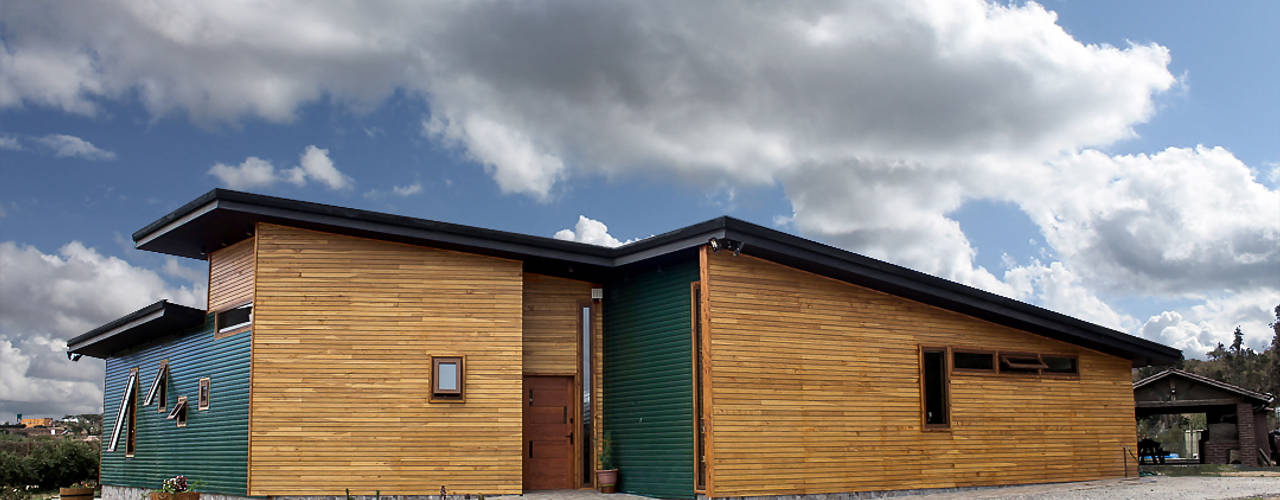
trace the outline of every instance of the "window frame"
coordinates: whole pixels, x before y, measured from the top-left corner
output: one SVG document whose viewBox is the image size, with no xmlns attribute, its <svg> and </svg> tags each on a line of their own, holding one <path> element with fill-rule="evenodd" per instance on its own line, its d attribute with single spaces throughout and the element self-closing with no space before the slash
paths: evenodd
<svg viewBox="0 0 1280 500">
<path fill-rule="evenodd" d="M 211 403 L 211 381 L 210 377 L 203 377 L 198 380 L 197 403 L 197 411 L 209 410 Z"/>
<path fill-rule="evenodd" d="M 430 393 L 429 402 L 438 403 L 460 403 L 465 402 L 465 355 L 430 355 L 429 387 Z M 443 363 L 455 363 L 457 367 L 457 390 L 443 390 L 439 388 L 439 366 Z"/>
<path fill-rule="evenodd" d="M 169 383 L 170 372 L 168 359 L 161 361 L 157 373 L 147 397 L 144 401 L 143 406 L 151 405 L 153 401 L 157 403 L 157 413 L 167 413 L 167 387 Z"/>
<path fill-rule="evenodd" d="M 177 428 L 187 428 L 188 410 L 189 409 L 187 396 L 179 396 L 173 410 L 168 418 L 174 418 Z"/>
<path fill-rule="evenodd" d="M 951 346 L 927 345 L 918 345 L 920 408 L 920 419 L 923 432 L 951 432 L 952 419 L 950 384 Z M 939 374 L 942 378 L 943 415 L 945 423 L 928 423 L 928 413 L 926 364 L 925 359 L 926 353 L 937 352 L 941 353 L 942 366 Z"/>
<path fill-rule="evenodd" d="M 218 339 L 240 333 L 248 330 L 252 327 L 254 319 L 254 302 L 251 300 L 236 305 L 225 307 L 214 312 L 214 331 L 215 339 Z M 221 316 L 226 313 L 235 310 L 245 308 L 249 308 L 249 316 L 247 321 L 224 327 L 221 323 Z"/>
<path fill-rule="evenodd" d="M 126 458 L 132 458 L 136 455 L 137 433 L 136 423 L 137 417 L 137 407 L 140 371 L 139 367 L 130 369 L 130 376 L 129 380 L 130 386 L 126 395 L 127 412 L 129 421 L 126 431 L 125 454 Z"/>
<path fill-rule="evenodd" d="M 1045 353 L 1041 353 L 1041 361 L 1046 364 L 1046 368 L 1041 370 L 1040 376 L 1054 378 L 1079 379 L 1081 372 L 1080 359 L 1079 355 L 1075 354 Z M 1049 372 L 1047 367 L 1048 363 L 1043 361 L 1045 357 L 1058 358 L 1064 358 L 1073 360 L 1074 372 Z"/>
<path fill-rule="evenodd" d="M 955 348 L 951 348 L 951 373 L 970 374 L 993 375 L 998 373 L 999 364 L 998 351 L 981 349 Z M 960 354 L 984 355 L 991 358 L 991 368 L 987 369 L 965 368 L 958 367 L 955 361 L 955 355 Z"/>
</svg>

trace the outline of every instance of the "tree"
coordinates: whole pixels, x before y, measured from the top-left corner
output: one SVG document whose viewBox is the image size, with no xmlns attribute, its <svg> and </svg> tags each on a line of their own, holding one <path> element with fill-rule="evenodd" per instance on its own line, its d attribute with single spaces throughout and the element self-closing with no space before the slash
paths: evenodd
<svg viewBox="0 0 1280 500">
<path fill-rule="evenodd" d="M 1233 342 L 1231 346 L 1231 351 L 1233 355 L 1238 356 L 1241 354 L 1243 343 L 1244 335 L 1241 327 L 1238 325 L 1235 329 L 1233 334 L 1234 338 Z"/>
</svg>

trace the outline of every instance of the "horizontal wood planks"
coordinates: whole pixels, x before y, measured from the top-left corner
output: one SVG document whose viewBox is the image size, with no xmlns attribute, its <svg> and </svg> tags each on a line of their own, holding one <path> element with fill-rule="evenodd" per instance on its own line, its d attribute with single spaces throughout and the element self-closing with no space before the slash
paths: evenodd
<svg viewBox="0 0 1280 500">
<path fill-rule="evenodd" d="M 254 242 L 252 237 L 209 254 L 209 288 L 208 307 L 210 311 L 217 311 L 253 300 L 254 282 Z"/>
<path fill-rule="evenodd" d="M 249 495 L 341 495 L 348 487 L 353 494 L 436 495 L 442 485 L 457 493 L 521 493 L 521 332 L 522 270 L 517 261 L 259 223 L 253 364 Z M 430 355 L 466 355 L 466 403 L 429 403 L 429 360 Z"/>
<path fill-rule="evenodd" d="M 581 307 L 589 304 L 592 284 L 588 282 L 529 273 L 524 274 L 523 302 L 523 371 L 527 374 L 552 375 L 576 375 L 579 370 L 579 344 Z"/>
<path fill-rule="evenodd" d="M 849 492 L 1086 480 L 1124 475 L 1123 449 L 1136 441 L 1129 361 L 749 256 L 721 252 L 708 255 L 707 290 L 711 367 L 713 496 Z M 996 350 L 1079 354 L 1079 379 L 954 373 L 951 378 L 951 430 L 923 432 L 920 414 L 919 345 Z"/>
</svg>

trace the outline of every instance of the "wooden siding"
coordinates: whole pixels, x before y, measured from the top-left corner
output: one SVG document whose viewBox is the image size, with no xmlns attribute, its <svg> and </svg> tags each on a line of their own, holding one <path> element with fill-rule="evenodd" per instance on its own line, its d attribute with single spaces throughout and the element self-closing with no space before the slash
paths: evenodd
<svg viewBox="0 0 1280 500">
<path fill-rule="evenodd" d="M 593 360 L 592 394 L 593 406 L 591 414 L 592 438 L 595 450 L 589 459 L 594 465 L 594 456 L 598 454 L 601 434 L 601 420 L 598 402 L 602 393 L 602 323 L 601 304 L 591 300 L 591 289 L 597 285 L 589 282 L 530 273 L 524 273 L 522 299 L 522 351 L 523 373 L 530 375 L 568 375 L 574 377 L 574 401 L 580 403 L 582 393 L 581 360 L 581 307 L 590 305 L 592 309 L 592 342 Z M 574 444 L 574 485 L 594 485 L 594 473 L 584 476 L 581 465 L 584 445 Z M 582 422 L 583 409 L 578 403 L 574 416 L 575 422 Z"/>
<path fill-rule="evenodd" d="M 126 459 L 123 439 L 116 452 L 102 452 L 101 484 L 154 489 L 165 479 L 181 474 L 203 482 L 201 491 L 242 496 L 246 493 L 246 478 L 250 368 L 250 331 L 215 340 L 213 336 L 213 317 L 210 313 L 203 325 L 106 360 L 104 392 L 104 443 L 108 442 L 131 369 L 139 369 L 136 421 L 137 428 L 135 456 Z M 187 427 L 180 428 L 153 404 L 144 407 L 145 398 L 162 362 L 167 360 L 169 367 L 166 409 L 172 409 L 180 396 L 186 396 L 192 403 L 187 407 Z M 195 403 L 199 378 L 211 378 L 210 408 L 199 411 Z"/>
<path fill-rule="evenodd" d="M 524 374 L 549 375 L 576 375 L 579 370 L 579 344 L 581 307 L 590 303 L 591 283 L 576 280 L 526 273 L 524 277 L 522 326 L 523 330 L 523 370 Z"/>
<path fill-rule="evenodd" d="M 209 268 L 208 307 L 210 311 L 217 311 L 253 300 L 254 276 L 254 246 L 253 237 L 213 252 L 209 254 Z"/>
<path fill-rule="evenodd" d="M 347 487 L 354 494 L 436 495 L 443 484 L 451 493 L 521 493 L 521 262 L 496 258 L 259 223 L 256 230 L 258 240 L 253 363 L 249 495 L 341 495 Z M 429 403 L 429 355 L 466 355 L 466 403 Z"/>
<path fill-rule="evenodd" d="M 1086 480 L 1124 475 L 1123 449 L 1136 443 L 1129 361 L 748 256 L 721 252 L 707 255 L 706 269 L 710 354 L 712 496 L 849 492 Z M 950 431 L 923 431 L 920 417 L 919 345 L 1079 354 L 1079 378 L 1040 378 L 1028 376 L 952 374 L 950 385 L 952 422 Z"/>
</svg>

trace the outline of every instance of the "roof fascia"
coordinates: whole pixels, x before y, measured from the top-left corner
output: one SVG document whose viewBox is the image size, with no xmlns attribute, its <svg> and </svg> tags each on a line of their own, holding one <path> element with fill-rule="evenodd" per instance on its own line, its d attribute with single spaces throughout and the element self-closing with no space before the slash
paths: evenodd
<svg viewBox="0 0 1280 500">
<path fill-rule="evenodd" d="M 160 318 L 165 315 L 165 309 L 162 306 L 154 311 L 115 327 L 109 329 L 90 338 L 76 342 L 73 344 L 69 343 L 67 349 L 69 352 L 74 353 L 81 349 L 92 345 L 126 331 Z"/>
</svg>

